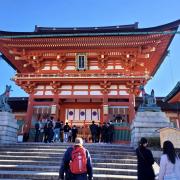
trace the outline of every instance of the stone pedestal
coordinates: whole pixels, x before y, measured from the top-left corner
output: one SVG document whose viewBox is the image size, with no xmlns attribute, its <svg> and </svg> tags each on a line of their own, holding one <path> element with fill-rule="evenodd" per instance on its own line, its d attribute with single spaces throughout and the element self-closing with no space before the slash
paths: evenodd
<svg viewBox="0 0 180 180">
<path fill-rule="evenodd" d="M 16 143 L 17 141 L 17 120 L 15 119 L 13 114 L 8 112 L 0 112 L 0 143 Z"/>
<path fill-rule="evenodd" d="M 143 137 L 158 137 L 160 136 L 159 131 L 160 128 L 168 127 L 172 127 L 172 124 L 171 124 L 169 119 L 164 112 L 151 112 L 145 111 L 147 112 L 137 112 L 136 116 L 131 125 L 131 146 L 136 147 L 138 146 L 138 143 L 142 136 Z"/>
</svg>

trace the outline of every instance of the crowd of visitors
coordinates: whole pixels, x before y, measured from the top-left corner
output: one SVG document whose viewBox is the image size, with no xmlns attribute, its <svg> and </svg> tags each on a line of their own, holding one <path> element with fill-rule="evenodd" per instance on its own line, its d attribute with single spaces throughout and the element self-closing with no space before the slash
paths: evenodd
<svg viewBox="0 0 180 180">
<path fill-rule="evenodd" d="M 75 142 L 75 140 L 78 134 L 78 129 L 75 124 L 71 127 L 66 121 L 66 124 L 63 124 L 63 122 L 58 120 L 56 120 L 52 117 L 49 118 L 37 121 L 35 124 L 35 136 L 34 141 L 37 142 L 43 142 L 47 143 L 56 142 Z M 91 136 L 88 136 L 88 139 L 85 139 L 85 141 L 96 143 L 102 142 L 103 143 L 113 143 L 114 125 L 110 122 L 106 123 L 104 122 L 102 126 L 97 124 L 96 125 L 94 121 L 92 121 L 92 123 L 89 127 L 89 131 Z"/>
<path fill-rule="evenodd" d="M 56 142 L 75 142 L 75 138 L 77 137 L 78 130 L 75 124 L 72 128 L 72 130 L 68 123 L 67 123 L 64 125 L 62 121 L 56 120 L 52 117 L 45 119 L 41 121 L 37 121 L 35 124 L 35 137 L 34 141 L 37 142 L 43 142 L 47 143 Z"/>
<path fill-rule="evenodd" d="M 103 142 L 104 143 L 111 143 L 113 142 L 114 126 L 112 123 L 113 122 L 106 123 L 104 122 L 102 126 L 100 124 L 98 125 L 94 123 L 96 122 L 92 121 L 92 123 L 89 127 L 91 132 L 91 138 L 93 143 Z"/>
</svg>

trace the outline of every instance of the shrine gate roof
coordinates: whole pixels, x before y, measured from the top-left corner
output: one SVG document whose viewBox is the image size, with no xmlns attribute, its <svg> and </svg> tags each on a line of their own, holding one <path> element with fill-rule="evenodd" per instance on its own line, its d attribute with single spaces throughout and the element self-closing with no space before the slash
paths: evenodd
<svg viewBox="0 0 180 180">
<path fill-rule="evenodd" d="M 38 63 L 52 54 L 54 55 L 50 59 L 55 59 L 61 53 L 62 57 L 64 56 L 68 57 L 70 53 L 77 53 L 81 52 L 86 53 L 96 53 L 97 60 L 102 55 L 110 59 L 116 58 L 125 67 L 131 68 L 131 72 L 147 72 L 148 76 L 150 77 L 154 75 L 168 53 L 168 48 L 172 40 L 176 33 L 180 23 L 180 19 L 173 22 L 159 26 L 147 28 L 138 28 L 138 23 L 128 25 L 124 25 L 100 27 L 62 28 L 40 27 L 36 26 L 34 32 L 18 32 L 0 31 L 0 52 L 2 53 L 2 57 L 15 69 L 19 72 L 24 73 L 28 73 L 36 71 L 32 64 L 37 60 Z M 33 56 L 38 56 L 38 59 L 33 59 Z M 27 68 L 25 68 L 24 64 L 29 64 Z"/>
<path fill-rule="evenodd" d="M 95 36 L 120 35 L 124 35 L 143 34 L 141 35 L 147 34 L 151 34 L 152 32 L 156 33 L 162 31 L 178 30 L 177 29 L 180 23 L 180 20 L 178 20 L 173 22 L 166 24 L 154 27 L 146 28 L 138 28 L 138 24 L 137 22 L 133 24 L 128 25 L 124 25 L 95 27 L 75 27 L 69 28 L 49 27 L 41 27 L 35 26 L 35 28 L 34 32 L 14 32 L 4 31 L 0 31 L 0 39 L 4 36 L 18 36 L 22 35 L 21 39 L 22 37 L 23 39 L 23 35 L 27 35 L 24 38 L 28 38 L 28 34 L 30 38 L 33 37 L 40 37 L 37 35 L 46 35 L 44 36 L 39 36 L 42 37 L 51 37 L 47 35 L 54 35 L 52 34 L 59 36 L 63 35 L 66 36 Z"/>
</svg>

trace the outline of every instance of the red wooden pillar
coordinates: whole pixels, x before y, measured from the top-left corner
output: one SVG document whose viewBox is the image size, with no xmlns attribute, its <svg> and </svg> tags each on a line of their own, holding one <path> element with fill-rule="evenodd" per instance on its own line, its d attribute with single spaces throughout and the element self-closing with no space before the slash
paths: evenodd
<svg viewBox="0 0 180 180">
<path fill-rule="evenodd" d="M 129 97 L 129 123 L 132 123 L 132 121 L 135 117 L 135 98 L 134 94 L 130 94 Z"/>
<path fill-rule="evenodd" d="M 54 115 L 53 113 L 53 117 L 57 120 L 59 118 L 59 114 L 60 108 L 59 99 L 58 95 L 55 95 L 53 101 L 53 106 L 54 104 L 56 108 L 55 113 Z"/>
<path fill-rule="evenodd" d="M 24 128 L 24 133 L 30 132 L 29 131 L 31 127 L 31 124 L 33 112 L 33 96 L 31 93 L 29 96 L 28 102 L 28 106 L 26 116 Z"/>
<path fill-rule="evenodd" d="M 103 98 L 102 109 L 102 114 L 103 112 L 102 117 L 102 124 L 104 122 L 108 122 L 108 98 L 106 94 Z"/>
</svg>

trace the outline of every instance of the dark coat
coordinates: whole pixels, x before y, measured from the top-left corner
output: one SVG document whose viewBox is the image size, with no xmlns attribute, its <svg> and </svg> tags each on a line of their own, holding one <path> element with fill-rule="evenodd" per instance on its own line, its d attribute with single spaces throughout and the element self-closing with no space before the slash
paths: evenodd
<svg viewBox="0 0 180 180">
<path fill-rule="evenodd" d="M 90 129 L 92 136 L 93 134 L 96 135 L 97 134 L 97 130 L 98 126 L 96 124 L 92 124 L 90 125 Z"/>
<path fill-rule="evenodd" d="M 69 132 L 71 129 L 69 125 L 65 125 L 64 128 L 64 132 Z"/>
<path fill-rule="evenodd" d="M 72 151 L 73 151 L 73 147 L 69 147 L 66 151 L 63 158 L 59 173 L 59 177 L 60 179 L 64 179 L 64 172 L 66 175 L 66 180 L 92 180 L 93 176 L 92 163 L 90 154 L 88 150 L 86 148 L 87 164 L 87 175 L 86 173 L 82 174 L 74 175 L 70 172 L 69 162 L 70 163 Z M 88 174 L 88 178 L 87 176 Z"/>
<path fill-rule="evenodd" d="M 138 147 L 136 150 L 137 157 L 138 161 L 138 180 L 154 180 L 155 178 L 155 176 L 152 166 L 154 162 L 154 159 L 152 153 L 149 149 L 147 149 L 144 147 Z"/>
</svg>

